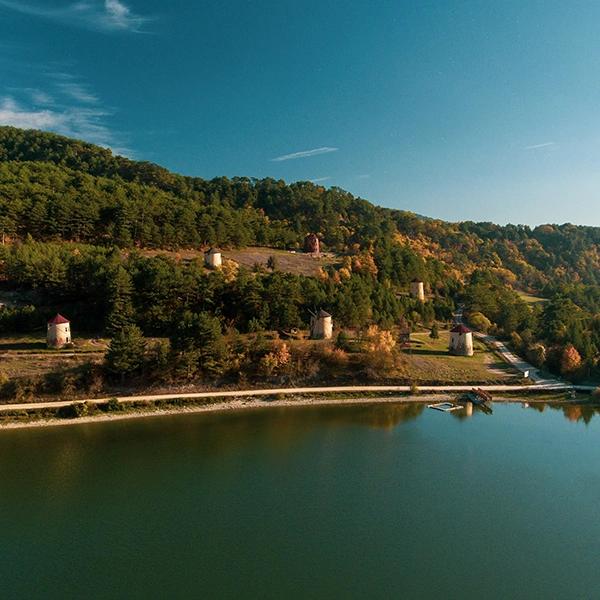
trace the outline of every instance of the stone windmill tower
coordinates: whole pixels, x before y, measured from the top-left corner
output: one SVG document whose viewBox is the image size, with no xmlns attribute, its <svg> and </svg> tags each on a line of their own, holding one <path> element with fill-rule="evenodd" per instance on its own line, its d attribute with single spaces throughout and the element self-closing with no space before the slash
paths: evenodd
<svg viewBox="0 0 600 600">
<path fill-rule="evenodd" d="M 222 255 L 219 249 L 211 248 L 204 253 L 204 260 L 205 266 L 212 269 L 216 269 L 222 267 Z"/>
<path fill-rule="evenodd" d="M 309 233 L 304 240 L 304 252 L 316 255 L 320 255 L 320 241 L 317 235 L 313 233 Z"/>
<path fill-rule="evenodd" d="M 332 316 L 324 310 L 320 310 L 319 312 L 311 316 L 310 327 L 310 335 L 311 339 L 332 339 L 333 325 Z"/>
<path fill-rule="evenodd" d="M 57 313 L 55 317 L 48 321 L 47 326 L 47 346 L 50 348 L 60 349 L 66 345 L 71 343 L 70 321 L 63 316 Z"/>
<path fill-rule="evenodd" d="M 450 331 L 449 353 L 460 356 L 473 356 L 474 352 L 473 341 L 473 332 L 463 324 L 459 324 Z"/>
<path fill-rule="evenodd" d="M 423 302 L 425 301 L 425 297 L 424 284 L 423 282 L 415 279 L 410 283 L 410 293 L 411 297 Z"/>
</svg>

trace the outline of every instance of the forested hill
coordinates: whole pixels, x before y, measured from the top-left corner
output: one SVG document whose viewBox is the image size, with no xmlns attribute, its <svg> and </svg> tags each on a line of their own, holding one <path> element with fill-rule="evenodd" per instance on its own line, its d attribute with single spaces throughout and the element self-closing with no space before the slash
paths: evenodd
<svg viewBox="0 0 600 600">
<path fill-rule="evenodd" d="M 511 340 L 513 348 L 535 364 L 574 377 L 600 376 L 600 228 L 546 225 L 535 228 L 466 222 L 450 223 L 376 206 L 339 188 L 326 188 L 307 182 L 288 184 L 281 180 L 238 177 L 207 180 L 174 174 L 161 167 L 116 156 L 106 149 L 49 133 L 0 126 L 0 293 L 14 294 L 20 301 L 0 310 L 0 333 L 34 331 L 59 309 L 92 331 L 113 335 L 138 326 L 145 335 L 171 338 L 170 363 L 180 365 L 188 379 L 200 370 L 208 377 L 208 363 L 200 354 L 220 342 L 221 331 L 249 333 L 307 327 L 311 311 L 319 306 L 335 315 L 336 327 L 363 330 L 374 325 L 392 332 L 404 323 L 417 328 L 449 322 L 458 302 L 465 306 L 465 316 L 474 327 Z M 225 247 L 260 246 L 289 249 L 300 248 L 308 231 L 318 233 L 325 249 L 341 255 L 335 262 L 321 263 L 314 278 L 279 270 L 272 255 L 269 268 L 241 268 L 228 262 L 221 271 L 206 272 L 200 260 L 187 263 L 152 252 L 135 252 L 135 248 L 158 249 L 199 248 L 207 244 Z M 413 277 L 424 281 L 428 300 L 420 303 L 406 294 Z M 520 295 L 524 291 L 536 292 L 548 301 L 527 304 Z M 238 358 L 216 361 L 222 366 L 239 360 L 234 335 L 230 351 Z M 263 355 L 249 353 L 244 360 L 256 363 Z"/>
<path fill-rule="evenodd" d="M 438 259 L 453 275 L 463 279 L 479 267 L 490 269 L 511 285 L 540 291 L 547 286 L 580 281 L 591 284 L 600 284 L 600 228 L 567 225 L 543 225 L 534 229 L 524 226 L 499 226 L 489 223 L 451 223 L 419 217 L 408 212 L 377 207 L 338 188 L 326 188 L 306 182 L 287 184 L 281 180 L 240 177 L 208 180 L 178 175 L 151 163 L 134 161 L 113 155 L 109 150 L 53 134 L 0 126 L 0 235 L 4 241 L 29 236 L 42 241 L 61 239 L 105 245 L 175 248 L 206 244 L 226 246 L 260 245 L 281 248 L 299 248 L 307 231 L 318 232 L 327 250 L 355 253 L 367 250 L 387 256 L 390 246 L 403 247 L 426 259 Z"/>
</svg>

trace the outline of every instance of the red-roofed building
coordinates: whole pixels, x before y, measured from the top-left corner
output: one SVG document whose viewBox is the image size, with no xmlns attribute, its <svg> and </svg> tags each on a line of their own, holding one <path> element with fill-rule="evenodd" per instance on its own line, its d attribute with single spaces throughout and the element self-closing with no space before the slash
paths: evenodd
<svg viewBox="0 0 600 600">
<path fill-rule="evenodd" d="M 313 233 L 309 233 L 304 240 L 304 252 L 307 253 L 318 255 L 320 254 L 320 241 L 317 235 Z"/>
<path fill-rule="evenodd" d="M 70 321 L 60 314 L 58 312 L 57 315 L 48 321 L 48 324 L 51 324 L 56 325 L 70 323 Z"/>
<path fill-rule="evenodd" d="M 473 334 L 471 330 L 463 324 L 459 324 L 453 328 L 450 332 L 449 352 L 452 354 L 462 356 L 473 356 L 474 352 L 473 341 Z"/>
<path fill-rule="evenodd" d="M 66 318 L 58 313 L 53 318 L 48 321 L 47 328 L 47 344 L 49 348 L 59 349 L 71 343 L 70 321 Z"/>
<path fill-rule="evenodd" d="M 456 326 L 451 330 L 451 333 L 466 334 L 471 332 L 471 330 L 463 324 L 460 324 Z"/>
</svg>

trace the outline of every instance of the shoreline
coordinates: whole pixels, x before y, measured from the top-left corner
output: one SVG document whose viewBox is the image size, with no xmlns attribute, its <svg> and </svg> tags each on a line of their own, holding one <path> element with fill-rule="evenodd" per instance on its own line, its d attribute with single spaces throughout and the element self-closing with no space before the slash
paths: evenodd
<svg viewBox="0 0 600 600">
<path fill-rule="evenodd" d="M 96 423 L 133 419 L 190 414 L 221 412 L 241 412 L 246 410 L 276 408 L 322 406 L 378 404 L 391 403 L 421 403 L 446 400 L 450 397 L 437 395 L 399 397 L 361 398 L 313 398 L 270 400 L 253 399 L 245 400 L 238 399 L 203 405 L 193 405 L 162 409 L 136 410 L 99 414 L 67 419 L 55 418 L 8 422 L 0 425 L 0 431 L 7 429 L 18 429 L 36 427 L 49 427 Z"/>
<path fill-rule="evenodd" d="M 190 414 L 254 410 L 273 408 L 306 407 L 313 406 L 345 406 L 414 403 L 430 403 L 456 400 L 451 394 L 437 394 L 407 395 L 405 396 L 368 397 L 332 398 L 323 397 L 267 400 L 258 398 L 225 400 L 217 403 L 202 405 L 179 406 L 171 408 L 127 411 L 121 412 L 103 413 L 72 418 L 44 418 L 0 423 L 0 431 L 7 430 L 31 428 L 65 426 L 84 424 L 102 423 L 135 419 Z M 539 403 L 552 402 L 546 398 L 537 399 L 533 396 L 527 399 L 508 397 L 501 397 L 494 401 L 500 403 Z M 572 401 L 558 399 L 554 402 L 568 403 Z"/>
</svg>

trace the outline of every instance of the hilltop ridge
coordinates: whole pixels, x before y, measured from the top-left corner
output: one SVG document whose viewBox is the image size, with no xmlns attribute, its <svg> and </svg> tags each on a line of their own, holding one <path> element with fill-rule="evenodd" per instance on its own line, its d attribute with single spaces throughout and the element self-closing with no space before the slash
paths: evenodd
<svg viewBox="0 0 600 600">
<path fill-rule="evenodd" d="M 318 232 L 326 248 L 336 252 L 356 252 L 392 243 L 406 248 L 426 260 L 437 260 L 456 276 L 464 278 L 478 268 L 491 268 L 509 283 L 525 289 L 542 290 L 547 284 L 578 282 L 600 284 L 600 228 L 570 225 L 543 225 L 536 227 L 467 222 L 452 223 L 378 206 L 338 188 L 327 188 L 307 182 L 287 184 L 281 180 L 243 177 L 206 179 L 175 174 L 160 166 L 116 156 L 103 147 L 45 132 L 0 126 L 0 234 L 5 238 L 63 239 L 96 244 L 170 249 L 200 246 L 204 244 L 237 247 L 249 245 L 299 249 L 306 232 Z"/>
</svg>

